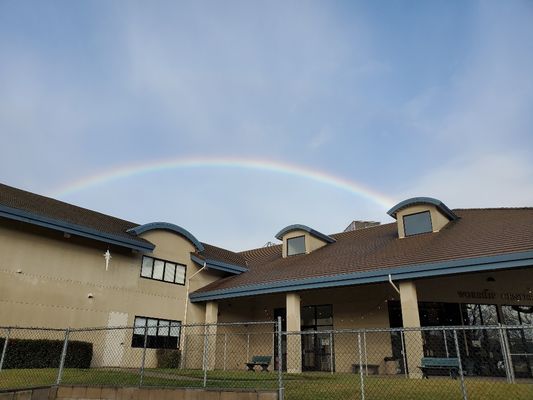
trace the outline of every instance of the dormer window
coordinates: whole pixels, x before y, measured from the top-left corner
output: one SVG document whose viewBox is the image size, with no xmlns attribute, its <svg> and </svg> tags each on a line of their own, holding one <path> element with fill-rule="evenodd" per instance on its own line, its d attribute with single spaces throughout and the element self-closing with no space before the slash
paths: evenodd
<svg viewBox="0 0 533 400">
<path fill-rule="evenodd" d="M 428 197 L 418 197 L 405 200 L 399 203 L 387 212 L 390 216 L 397 220 L 398 237 L 403 238 L 424 233 L 438 232 L 446 226 L 449 222 L 457 220 L 458 216 L 443 203 L 439 200 Z"/>
<path fill-rule="evenodd" d="M 290 256 L 295 255 L 302 254 L 306 253 L 305 242 L 305 237 L 304 235 L 296 237 L 287 239 L 287 255 Z"/>
<path fill-rule="evenodd" d="M 300 254 L 308 254 L 322 247 L 335 242 L 335 239 L 319 232 L 305 225 L 297 224 L 284 227 L 275 237 L 283 242 L 282 249 L 282 258 Z"/>
<path fill-rule="evenodd" d="M 432 227 L 431 216 L 429 211 L 425 211 L 423 212 L 417 213 L 403 216 L 403 221 L 405 236 L 410 236 L 419 234 L 432 232 Z"/>
</svg>

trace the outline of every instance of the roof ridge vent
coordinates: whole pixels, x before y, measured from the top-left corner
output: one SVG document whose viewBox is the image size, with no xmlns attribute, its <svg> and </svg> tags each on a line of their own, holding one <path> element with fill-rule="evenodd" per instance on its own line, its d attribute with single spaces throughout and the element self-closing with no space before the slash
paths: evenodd
<svg viewBox="0 0 533 400">
<path fill-rule="evenodd" d="M 354 220 L 344 229 L 343 233 L 344 232 L 346 232 L 359 230 L 371 227 L 378 226 L 382 223 L 381 222 L 375 221 Z"/>
</svg>

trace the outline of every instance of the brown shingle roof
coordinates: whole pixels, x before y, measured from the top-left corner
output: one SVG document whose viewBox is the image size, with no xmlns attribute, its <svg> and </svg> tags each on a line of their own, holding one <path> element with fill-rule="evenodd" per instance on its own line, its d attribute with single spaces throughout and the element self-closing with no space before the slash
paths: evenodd
<svg viewBox="0 0 533 400">
<path fill-rule="evenodd" d="M 199 253 L 195 253 L 195 255 L 203 259 L 209 259 L 216 260 L 227 263 L 247 268 L 247 263 L 245 258 L 241 254 L 237 253 L 215 246 L 205 243 L 201 243 L 204 247 L 204 251 Z"/>
<path fill-rule="evenodd" d="M 127 233 L 128 229 L 138 226 L 138 224 L 117 218 L 94 211 L 73 205 L 54 199 L 19 189 L 2 184 L 0 184 L 0 206 L 8 207 L 46 218 L 92 229 L 102 233 L 134 241 L 145 244 L 150 244 L 150 242 Z"/>
<path fill-rule="evenodd" d="M 139 226 L 139 224 L 114 217 L 37 194 L 9 186 L 0 183 L 0 207 L 4 206 L 42 217 L 94 230 L 101 233 L 152 246 L 149 241 L 131 234 L 126 230 Z M 204 250 L 199 256 L 241 266 L 246 267 L 246 260 L 240 254 L 204 243 Z"/>
<path fill-rule="evenodd" d="M 364 272 L 446 261 L 496 255 L 533 250 L 533 208 L 503 208 L 499 209 L 458 209 L 453 211 L 461 218 L 451 222 L 438 233 L 425 234 L 399 239 L 397 233 L 397 223 L 391 223 L 374 227 L 331 235 L 336 241 L 309 254 L 282 258 L 281 253 L 281 245 L 245 251 L 240 254 L 248 261 L 249 271 L 239 275 L 215 282 L 197 291 L 197 293 L 223 289 L 230 289 L 259 284 L 268 284 L 272 282 L 324 277 L 341 274 Z"/>
</svg>

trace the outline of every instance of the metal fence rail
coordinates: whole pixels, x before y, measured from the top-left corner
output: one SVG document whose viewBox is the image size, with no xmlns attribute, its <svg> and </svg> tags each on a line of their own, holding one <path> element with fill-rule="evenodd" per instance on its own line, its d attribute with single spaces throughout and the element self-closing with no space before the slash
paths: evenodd
<svg viewBox="0 0 533 400">
<path fill-rule="evenodd" d="M 186 326 L 152 325 L 129 327 L 115 327 L 63 329 L 0 327 L 0 390 L 36 386 L 63 384 L 131 386 L 244 388 L 277 390 L 279 399 L 521 399 L 533 398 L 533 326 L 492 326 L 355 329 L 288 332 L 281 329 L 281 320 L 273 321 L 211 324 L 191 324 Z"/>
</svg>

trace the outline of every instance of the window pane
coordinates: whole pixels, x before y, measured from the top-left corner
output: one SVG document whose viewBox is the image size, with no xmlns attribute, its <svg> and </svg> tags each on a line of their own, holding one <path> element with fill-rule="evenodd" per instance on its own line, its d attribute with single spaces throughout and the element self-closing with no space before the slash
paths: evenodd
<svg viewBox="0 0 533 400">
<path fill-rule="evenodd" d="M 305 239 L 304 235 L 299 237 L 291 238 L 287 240 L 287 253 L 290 257 L 290 255 L 295 255 L 305 253 Z"/>
<path fill-rule="evenodd" d="M 508 325 L 520 325 L 519 312 L 511 306 L 503 305 L 501 308 L 503 316 L 503 322 Z"/>
<path fill-rule="evenodd" d="M 178 342 L 178 338 L 176 337 L 158 337 L 159 341 L 158 342 L 158 347 L 161 348 L 171 349 L 175 349 L 179 346 L 177 346 Z"/>
<path fill-rule="evenodd" d="M 162 280 L 163 278 L 164 262 L 159 260 L 155 260 L 154 263 L 153 279 Z"/>
<path fill-rule="evenodd" d="M 167 336 L 169 335 L 169 331 L 170 321 L 168 321 L 160 320 L 159 323 L 158 336 Z"/>
<path fill-rule="evenodd" d="M 157 330 L 158 320 L 156 319 L 148 319 L 148 335 L 151 336 L 156 336 L 157 334 Z"/>
<path fill-rule="evenodd" d="M 146 318 L 144 318 L 136 317 L 134 323 L 135 328 L 134 330 L 134 334 L 141 335 L 145 336 L 144 335 L 144 328 L 146 325 Z"/>
<path fill-rule="evenodd" d="M 404 227 L 404 231 L 406 236 L 414 235 L 428 232 L 432 232 L 432 228 L 431 219 L 429 211 L 420 213 L 403 216 Z"/>
<path fill-rule="evenodd" d="M 176 271 L 175 282 L 177 283 L 184 284 L 185 282 L 185 273 L 186 269 L 185 266 L 179 265 L 176 266 Z"/>
<path fill-rule="evenodd" d="M 302 307 L 301 312 L 301 322 L 302 326 L 306 326 L 315 325 L 315 307 L 311 306 L 305 306 L 307 307 Z"/>
<path fill-rule="evenodd" d="M 175 337 L 179 337 L 180 333 L 180 323 L 178 322 L 171 322 L 170 327 L 170 336 Z"/>
<path fill-rule="evenodd" d="M 326 305 L 324 306 L 318 306 L 317 309 L 317 325 L 332 325 L 333 323 L 332 310 L 332 306 L 330 305 Z"/>
<path fill-rule="evenodd" d="M 167 282 L 174 282 L 174 277 L 175 273 L 176 265 L 172 263 L 166 262 L 165 265 L 164 280 Z"/>
<path fill-rule="evenodd" d="M 143 257 L 141 272 L 141 276 L 146 277 L 151 277 L 152 275 L 152 269 L 153 259 L 145 256 L 146 257 Z"/>
</svg>

